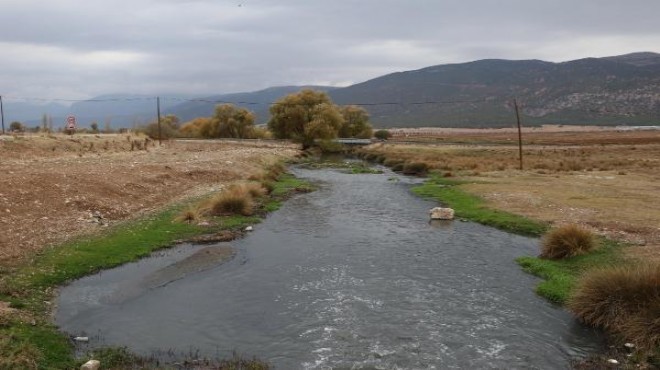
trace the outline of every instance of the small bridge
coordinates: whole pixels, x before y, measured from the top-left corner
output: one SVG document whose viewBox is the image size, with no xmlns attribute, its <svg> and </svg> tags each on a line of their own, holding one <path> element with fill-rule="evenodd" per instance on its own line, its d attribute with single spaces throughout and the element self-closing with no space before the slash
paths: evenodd
<svg viewBox="0 0 660 370">
<path fill-rule="evenodd" d="M 338 138 L 333 140 L 334 142 L 346 145 L 368 145 L 372 143 L 371 139 L 367 139 L 347 138 Z"/>
</svg>

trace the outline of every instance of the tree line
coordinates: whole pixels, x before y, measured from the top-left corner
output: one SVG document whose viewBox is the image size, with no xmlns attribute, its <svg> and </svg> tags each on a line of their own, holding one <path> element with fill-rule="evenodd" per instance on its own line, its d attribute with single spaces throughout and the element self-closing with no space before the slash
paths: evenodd
<svg viewBox="0 0 660 370">
<path fill-rule="evenodd" d="M 370 138 L 374 135 L 367 111 L 357 105 L 339 106 L 333 103 L 329 96 L 323 92 L 307 89 L 285 96 L 274 103 L 270 108 L 271 117 L 265 127 L 255 126 L 255 114 L 246 109 L 230 104 L 217 105 L 211 117 L 199 117 L 183 124 L 173 115 L 167 115 L 161 119 L 160 132 L 156 122 L 147 125 L 142 131 L 154 138 L 164 138 L 180 136 L 204 138 L 237 138 L 244 139 L 267 138 L 288 139 L 302 144 L 303 148 L 311 147 L 320 140 L 330 140 L 338 137 L 353 138 Z"/>
<path fill-rule="evenodd" d="M 209 117 L 199 117 L 182 124 L 179 118 L 172 114 L 163 116 L 159 123 L 154 121 L 138 129 L 153 139 L 181 137 L 210 138 L 265 139 L 269 138 L 288 139 L 302 144 L 304 149 L 337 138 L 370 138 L 374 136 L 379 139 L 388 139 L 389 131 L 379 130 L 374 133 L 366 110 L 356 105 L 341 106 L 334 104 L 326 93 L 309 89 L 305 89 L 281 98 L 270 106 L 270 119 L 265 127 L 255 125 L 255 114 L 247 109 L 230 104 L 220 104 L 215 107 L 213 115 Z M 98 123 L 93 122 L 89 129 L 77 127 L 76 131 L 99 133 Z M 52 122 L 44 115 L 43 126 L 39 131 L 52 132 Z M 26 129 L 20 122 L 11 122 L 10 131 L 22 131 Z M 111 132 L 108 125 L 103 132 Z"/>
</svg>

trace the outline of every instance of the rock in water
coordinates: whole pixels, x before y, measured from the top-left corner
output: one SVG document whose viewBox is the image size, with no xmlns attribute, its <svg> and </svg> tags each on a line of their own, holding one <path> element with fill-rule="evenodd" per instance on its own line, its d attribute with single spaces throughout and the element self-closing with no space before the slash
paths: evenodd
<svg viewBox="0 0 660 370">
<path fill-rule="evenodd" d="M 98 370 L 100 367 L 100 361 L 96 360 L 91 360 L 85 363 L 86 364 L 81 365 L 80 370 Z"/>
<path fill-rule="evenodd" d="M 430 213 L 431 219 L 446 220 L 450 220 L 454 219 L 454 210 L 451 208 L 436 207 L 432 209 L 431 209 L 429 213 Z"/>
</svg>

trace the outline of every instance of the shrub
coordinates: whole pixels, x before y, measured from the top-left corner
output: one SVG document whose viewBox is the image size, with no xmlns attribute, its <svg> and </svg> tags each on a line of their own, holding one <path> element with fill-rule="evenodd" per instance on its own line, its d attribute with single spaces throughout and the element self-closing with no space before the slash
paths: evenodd
<svg viewBox="0 0 660 370">
<path fill-rule="evenodd" d="M 178 222 L 179 221 L 190 223 L 199 219 L 200 215 L 199 211 L 195 208 L 191 207 L 183 211 L 177 218 Z"/>
<path fill-rule="evenodd" d="M 567 307 L 583 322 L 613 332 L 626 340 L 634 343 L 643 350 L 652 350 L 660 346 L 660 263 L 647 263 L 639 265 L 630 265 L 604 269 L 594 270 L 582 277 L 573 291 L 567 303 Z"/>
<path fill-rule="evenodd" d="M 402 171 L 404 167 L 404 163 L 397 163 L 391 167 L 392 170 L 396 172 L 400 172 Z"/>
<path fill-rule="evenodd" d="M 402 160 L 398 159 L 386 159 L 383 163 L 385 166 L 390 167 L 394 167 L 395 165 L 402 164 L 403 162 Z"/>
<path fill-rule="evenodd" d="M 597 247 L 597 243 L 595 237 L 591 232 L 576 225 L 571 224 L 556 228 L 550 231 L 543 237 L 542 242 L 541 258 L 555 259 L 559 259 L 571 257 L 587 253 Z"/>
<path fill-rule="evenodd" d="M 247 183 L 239 185 L 235 185 L 238 186 L 243 187 L 246 192 L 252 197 L 254 198 L 258 198 L 263 196 L 267 194 L 267 190 L 264 186 L 259 183 L 253 182 L 249 183 Z"/>
<path fill-rule="evenodd" d="M 240 214 L 246 216 L 252 215 L 253 211 L 253 200 L 246 188 L 237 186 L 235 187 L 231 187 L 221 193 L 212 200 L 210 210 L 210 214 L 214 216 L 232 214 Z"/>
<path fill-rule="evenodd" d="M 374 132 L 374 137 L 380 140 L 386 140 L 390 138 L 391 136 L 390 132 L 388 130 L 384 130 L 382 129 Z"/>
<path fill-rule="evenodd" d="M 408 163 L 403 166 L 403 173 L 407 175 L 414 175 L 421 176 L 426 175 L 429 169 L 429 165 L 423 162 L 414 162 L 412 163 Z"/>
</svg>

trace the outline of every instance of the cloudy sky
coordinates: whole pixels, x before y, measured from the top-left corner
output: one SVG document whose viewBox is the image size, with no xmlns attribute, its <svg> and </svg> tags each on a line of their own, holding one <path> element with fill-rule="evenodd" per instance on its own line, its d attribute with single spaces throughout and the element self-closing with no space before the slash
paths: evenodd
<svg viewBox="0 0 660 370">
<path fill-rule="evenodd" d="M 660 51 L 660 1 L 654 0 L 248 0 L 0 0 L 0 94 L 7 98 L 22 97 L 81 99 L 111 93 L 162 94 L 209 94 L 249 91 L 277 85 L 318 84 L 344 86 L 396 71 L 415 69 L 438 64 L 465 62 L 483 58 L 534 59 L 562 61 L 591 56 L 607 56 L 639 51 Z"/>
</svg>

